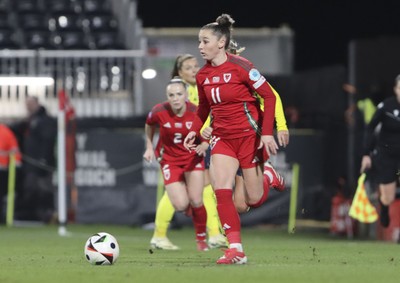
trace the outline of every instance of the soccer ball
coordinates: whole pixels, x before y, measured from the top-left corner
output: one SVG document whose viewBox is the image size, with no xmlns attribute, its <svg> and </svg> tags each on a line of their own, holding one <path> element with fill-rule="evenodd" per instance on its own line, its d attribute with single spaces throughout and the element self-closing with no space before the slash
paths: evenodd
<svg viewBox="0 0 400 283">
<path fill-rule="evenodd" d="M 110 265 L 116 262 L 119 256 L 119 245 L 115 237 L 108 233 L 104 232 L 100 232 L 93 235 L 86 241 L 84 249 L 84 253 L 87 261 L 93 265 Z"/>
</svg>

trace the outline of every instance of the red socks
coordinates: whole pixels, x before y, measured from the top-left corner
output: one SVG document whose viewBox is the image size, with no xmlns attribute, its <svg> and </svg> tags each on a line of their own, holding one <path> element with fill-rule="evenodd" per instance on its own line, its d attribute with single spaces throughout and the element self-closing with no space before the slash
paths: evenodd
<svg viewBox="0 0 400 283">
<path fill-rule="evenodd" d="M 239 215 L 234 205 L 232 197 L 232 189 L 216 189 L 215 193 L 217 201 L 217 208 L 220 220 L 222 227 L 225 231 L 226 236 L 230 244 L 235 243 L 241 243 L 241 234 L 240 236 L 241 225 Z"/>
<path fill-rule="evenodd" d="M 256 208 L 260 206 L 267 200 L 269 193 L 270 188 L 268 176 L 264 174 L 263 175 L 263 194 L 261 198 L 257 203 L 253 204 L 248 204 L 248 206 L 252 208 Z"/>
<path fill-rule="evenodd" d="M 192 217 L 194 225 L 196 236 L 196 240 L 199 241 L 205 241 L 206 239 L 206 228 L 207 214 L 204 205 L 203 205 L 199 207 L 192 207 Z"/>
</svg>

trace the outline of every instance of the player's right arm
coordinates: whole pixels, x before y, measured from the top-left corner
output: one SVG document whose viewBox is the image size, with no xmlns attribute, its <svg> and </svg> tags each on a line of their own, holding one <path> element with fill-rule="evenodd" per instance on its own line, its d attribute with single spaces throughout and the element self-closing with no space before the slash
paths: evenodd
<svg viewBox="0 0 400 283">
<path fill-rule="evenodd" d="M 382 102 L 377 106 L 377 110 L 376 110 L 367 126 L 366 125 L 364 136 L 364 148 L 363 155 L 361 163 L 360 173 L 364 173 L 367 169 L 371 168 L 372 164 L 372 160 L 370 156 L 370 154 L 373 150 L 375 147 L 375 130 L 379 123 L 381 123 L 382 119 L 384 115 L 384 103 Z"/>
<path fill-rule="evenodd" d="M 198 76 L 196 78 L 199 102 L 197 109 L 197 117 L 194 122 L 193 125 L 192 130 L 196 132 L 196 134 L 199 134 L 204 124 L 207 120 L 209 116 L 210 110 L 210 105 L 207 99 L 203 88 L 201 84 L 199 73 L 198 72 Z"/>
<path fill-rule="evenodd" d="M 160 108 L 161 110 L 163 105 L 159 104 L 155 106 L 154 106 L 147 116 L 145 124 L 145 152 L 143 156 L 143 157 L 146 161 L 150 162 L 155 159 L 155 152 L 153 146 L 153 138 L 156 130 L 156 126 L 160 124 L 159 117 Z"/>
<path fill-rule="evenodd" d="M 384 102 L 381 102 L 377 107 L 377 109 L 374 114 L 367 126 L 366 125 L 364 136 L 364 155 L 368 155 L 374 150 L 375 146 L 376 146 L 375 131 L 378 125 L 382 122 L 383 118 L 385 115 Z"/>
<path fill-rule="evenodd" d="M 156 128 L 157 127 L 147 124 L 145 124 L 145 136 L 146 140 L 145 145 L 145 151 L 143 157 L 146 161 L 150 162 L 154 160 L 155 160 L 155 154 L 153 146 L 153 139 Z"/>
</svg>

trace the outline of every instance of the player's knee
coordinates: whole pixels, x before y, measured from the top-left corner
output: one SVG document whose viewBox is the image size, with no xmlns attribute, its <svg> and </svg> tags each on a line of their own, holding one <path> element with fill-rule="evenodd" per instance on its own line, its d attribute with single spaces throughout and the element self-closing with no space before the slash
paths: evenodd
<svg viewBox="0 0 400 283">
<path fill-rule="evenodd" d="M 179 212 L 185 212 L 187 209 L 189 205 L 189 202 L 185 201 L 178 201 L 174 203 L 173 204 L 173 205 L 176 211 Z"/>
<path fill-rule="evenodd" d="M 396 182 L 388 184 L 382 185 L 381 186 L 381 194 L 380 199 L 383 205 L 389 205 L 395 200 L 396 194 Z"/>
<path fill-rule="evenodd" d="M 387 206 L 391 204 L 394 200 L 395 199 L 395 195 L 393 194 L 394 195 L 388 194 L 384 194 L 386 195 L 381 195 L 380 199 L 381 199 L 382 204 Z"/>
<path fill-rule="evenodd" d="M 248 211 L 249 210 L 249 206 L 244 202 L 234 202 L 235 206 L 236 209 L 238 213 L 244 213 Z"/>
<path fill-rule="evenodd" d="M 201 199 L 199 200 L 191 200 L 190 203 L 191 206 L 197 208 L 197 207 L 201 207 L 203 204 L 203 203 Z"/>
</svg>

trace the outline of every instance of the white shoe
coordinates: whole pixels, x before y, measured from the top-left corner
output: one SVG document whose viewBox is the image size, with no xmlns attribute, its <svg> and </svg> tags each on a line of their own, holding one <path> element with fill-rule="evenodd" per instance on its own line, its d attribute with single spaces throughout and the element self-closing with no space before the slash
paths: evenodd
<svg viewBox="0 0 400 283">
<path fill-rule="evenodd" d="M 227 241 L 225 236 L 221 234 L 220 234 L 213 236 L 209 237 L 208 242 L 208 246 L 211 248 L 224 248 L 228 247 Z"/>
<path fill-rule="evenodd" d="M 150 244 L 153 249 L 172 250 L 178 250 L 181 249 L 177 246 L 171 243 L 169 239 L 166 237 L 156 238 L 158 237 L 153 237 L 150 242 Z"/>
</svg>

